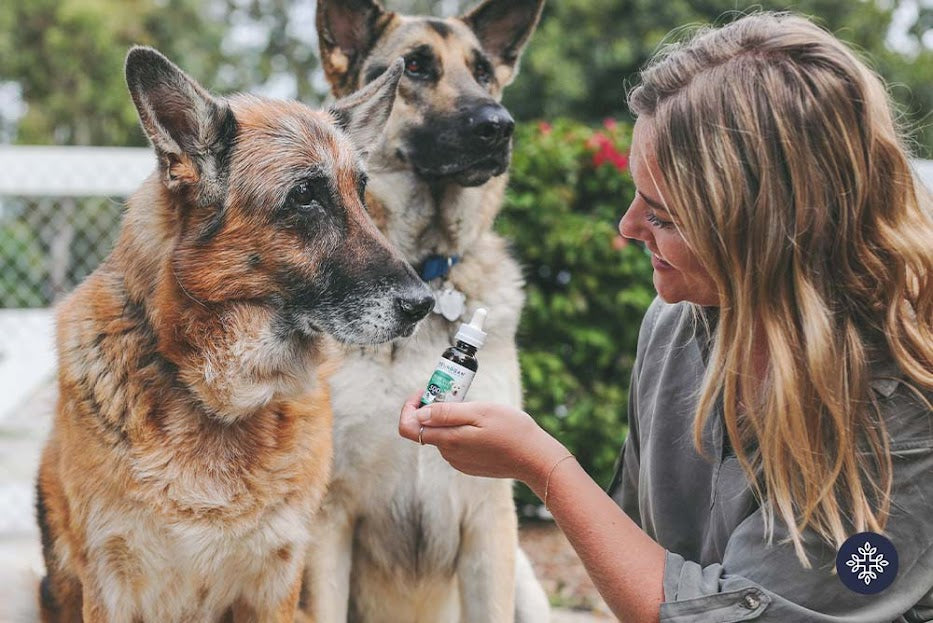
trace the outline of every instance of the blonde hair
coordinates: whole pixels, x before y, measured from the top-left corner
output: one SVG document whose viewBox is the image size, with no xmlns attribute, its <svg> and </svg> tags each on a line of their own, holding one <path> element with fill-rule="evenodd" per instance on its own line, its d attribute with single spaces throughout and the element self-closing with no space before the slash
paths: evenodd
<svg viewBox="0 0 933 623">
<path fill-rule="evenodd" d="M 641 82 L 629 95 L 630 109 L 650 122 L 658 164 L 668 192 L 664 199 L 684 239 L 714 280 L 721 304 L 713 347 L 695 418 L 695 442 L 701 450 L 701 432 L 720 394 L 726 430 L 763 510 L 768 538 L 773 536 L 775 515 L 784 522 L 803 566 L 810 566 L 801 541 L 807 527 L 838 547 L 852 530 L 882 532 L 889 513 L 892 466 L 885 424 L 870 389 L 870 362 L 889 357 L 913 385 L 933 389 L 933 225 L 929 210 L 930 194 L 915 183 L 883 82 L 840 41 L 804 18 L 787 14 L 757 13 L 719 28 L 705 28 L 684 43 L 668 45 L 641 73 Z M 763 383 L 746 381 L 755 341 L 760 339 L 769 359 Z"/>
</svg>

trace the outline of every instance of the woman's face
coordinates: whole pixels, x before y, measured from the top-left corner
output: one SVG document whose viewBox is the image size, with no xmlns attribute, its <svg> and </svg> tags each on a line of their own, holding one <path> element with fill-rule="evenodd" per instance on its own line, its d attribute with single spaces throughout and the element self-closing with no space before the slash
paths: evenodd
<svg viewBox="0 0 933 623">
<path fill-rule="evenodd" d="M 619 224 L 619 231 L 624 237 L 642 241 L 652 254 L 653 275 L 654 285 L 659 296 L 667 303 L 686 301 L 705 306 L 715 306 L 719 305 L 714 282 L 687 245 L 675 226 L 671 215 L 665 207 L 663 197 L 667 196 L 654 152 L 651 120 L 642 116 L 635 124 L 629 162 L 637 193 Z"/>
</svg>

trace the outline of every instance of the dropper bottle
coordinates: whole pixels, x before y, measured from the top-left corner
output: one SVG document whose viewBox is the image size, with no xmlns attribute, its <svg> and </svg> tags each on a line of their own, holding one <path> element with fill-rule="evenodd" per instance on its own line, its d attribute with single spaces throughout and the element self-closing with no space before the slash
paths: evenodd
<svg viewBox="0 0 933 623">
<path fill-rule="evenodd" d="M 435 402 L 462 402 L 478 369 L 478 361 L 475 355 L 477 350 L 483 346 L 486 336 L 483 327 L 487 314 L 487 310 L 479 307 L 474 313 L 470 323 L 461 324 L 455 336 L 455 346 L 451 346 L 443 353 L 435 370 L 421 399 L 421 407 Z"/>
</svg>

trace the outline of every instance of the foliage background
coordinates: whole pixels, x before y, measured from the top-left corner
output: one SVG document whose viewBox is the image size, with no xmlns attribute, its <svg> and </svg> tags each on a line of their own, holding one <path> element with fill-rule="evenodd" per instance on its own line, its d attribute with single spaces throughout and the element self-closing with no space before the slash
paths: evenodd
<svg viewBox="0 0 933 623">
<path fill-rule="evenodd" d="M 904 115 L 904 124 L 911 129 L 919 155 L 933 158 L 933 4 L 927 0 L 912 2 L 873 0 L 761 0 L 742 2 L 716 0 L 558 0 L 547 3 L 540 27 L 523 61 L 521 73 L 505 98 L 521 119 L 544 118 L 566 115 L 593 121 L 622 112 L 626 84 L 664 40 L 668 32 L 683 25 L 729 22 L 742 13 L 758 9 L 796 11 L 812 17 L 815 21 L 857 48 L 892 86 L 892 92 Z M 887 45 L 890 26 L 898 9 L 900 35 L 896 39 L 897 50 Z"/>
<path fill-rule="evenodd" d="M 633 194 L 625 159 L 629 138 L 628 114 L 623 104 L 626 84 L 673 28 L 690 23 L 730 20 L 736 10 L 789 9 L 805 13 L 864 52 L 890 84 L 921 157 L 933 158 L 933 6 L 926 0 L 759 0 L 754 4 L 723 0 L 550 0 L 523 60 L 521 72 L 504 99 L 519 121 L 510 188 L 498 228 L 514 242 L 514 251 L 526 269 L 528 301 L 519 333 L 527 409 L 574 451 L 591 474 L 606 485 L 625 430 L 624 410 L 639 321 L 653 294 L 649 258 L 638 246 L 621 246 L 615 235 L 616 222 Z M 0 2 L 0 141 L 32 144 L 145 145 L 123 81 L 122 66 L 127 47 L 136 43 L 156 46 L 214 91 L 250 90 L 317 103 L 328 97 L 317 59 L 313 0 L 33 0 Z M 471 0 L 383 0 L 394 11 L 456 15 L 475 3 Z M 887 35 L 895 16 L 899 21 L 897 39 Z M 519 500 L 532 501 L 529 491 L 519 490 Z"/>
<path fill-rule="evenodd" d="M 38 144 L 144 144 L 122 79 L 122 62 L 129 44 L 137 43 L 157 46 L 211 89 L 221 92 L 250 89 L 317 103 L 328 94 L 317 59 L 313 0 L 33 0 L 0 3 L 0 140 Z M 623 103 L 626 84 L 672 29 L 688 24 L 729 21 L 741 12 L 759 9 L 795 10 L 811 17 L 864 52 L 889 83 L 917 143 L 918 156 L 933 158 L 933 3 L 923 0 L 727 0 L 550 0 L 545 6 L 541 24 L 524 57 L 520 75 L 506 94 L 506 103 L 521 120 L 567 117 L 595 123 L 606 117 L 628 117 Z M 462 13 L 480 0 L 381 0 L 389 9 L 449 16 Z M 896 15 L 896 37 L 889 36 Z"/>
<path fill-rule="evenodd" d="M 525 266 L 527 300 L 518 335 L 526 410 L 573 452 L 583 467 L 602 484 L 608 485 L 615 459 L 625 435 L 625 409 L 640 320 L 654 296 L 650 257 L 639 245 L 625 244 L 617 232 L 617 222 L 634 192 L 626 155 L 630 141 L 630 125 L 608 119 L 598 128 L 564 118 L 554 123 L 528 123 L 518 126 L 509 189 L 498 230 L 514 243 L 514 251 Z M 521 485 L 515 493 L 521 504 L 536 504 L 536 496 Z"/>
</svg>

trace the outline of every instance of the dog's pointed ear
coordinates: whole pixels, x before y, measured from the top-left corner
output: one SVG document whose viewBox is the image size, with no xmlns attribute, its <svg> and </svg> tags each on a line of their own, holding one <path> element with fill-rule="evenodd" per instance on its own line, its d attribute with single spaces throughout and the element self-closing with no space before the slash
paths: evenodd
<svg viewBox="0 0 933 623">
<path fill-rule="evenodd" d="M 333 93 L 339 97 L 353 90 L 355 86 L 363 59 L 394 14 L 386 11 L 376 0 L 317 0 L 316 21 L 321 59 L 326 77 L 332 88 Z"/>
<path fill-rule="evenodd" d="M 329 110 L 339 128 L 348 133 L 353 143 L 364 158 L 378 140 L 388 119 L 395 101 L 399 82 L 404 70 L 404 60 L 400 57 L 380 76 L 361 89 L 335 102 Z"/>
<path fill-rule="evenodd" d="M 164 56 L 152 48 L 138 46 L 131 49 L 126 57 L 125 72 L 127 84 L 144 130 L 156 151 L 163 183 L 174 192 L 191 192 L 191 198 L 199 205 L 213 205 L 222 199 L 225 184 L 227 159 L 236 137 L 236 121 L 232 111 L 224 101 L 215 98 Z"/>
<path fill-rule="evenodd" d="M 485 51 L 491 55 L 495 61 L 497 78 L 502 86 L 509 84 L 518 73 L 518 61 L 540 18 L 545 0 L 487 0 L 460 18 L 473 30 Z"/>
</svg>

